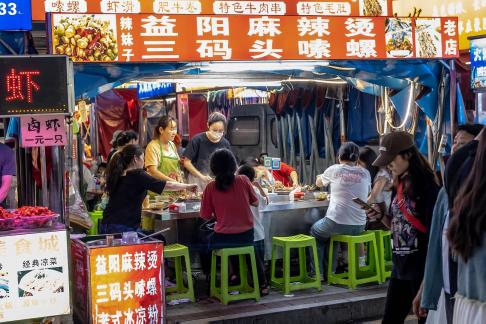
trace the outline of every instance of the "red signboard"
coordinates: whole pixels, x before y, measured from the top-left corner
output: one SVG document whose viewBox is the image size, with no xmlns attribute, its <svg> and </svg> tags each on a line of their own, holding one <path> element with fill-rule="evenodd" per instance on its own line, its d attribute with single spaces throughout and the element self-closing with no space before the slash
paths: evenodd
<svg viewBox="0 0 486 324">
<path fill-rule="evenodd" d="M 50 21 L 51 31 L 52 54 L 65 54 L 75 61 L 82 62 L 109 61 L 126 62 L 172 61 L 270 60 L 371 59 L 436 58 L 453 58 L 458 56 L 457 18 L 440 18 L 420 19 L 420 26 L 416 26 L 417 19 L 411 18 L 358 17 L 282 16 L 198 16 L 190 15 L 104 14 L 86 15 L 64 14 L 52 14 Z"/>
<path fill-rule="evenodd" d="M 107 13 L 134 14 L 138 13 L 157 14 L 170 14 L 239 15 L 310 15 L 315 16 L 319 15 L 326 16 L 392 16 L 392 0 L 340 0 L 318 1 L 284 0 L 277 1 L 257 0 L 248 1 L 210 0 L 32 0 L 32 10 L 33 20 L 45 20 L 45 12 L 70 13 Z"/>
<path fill-rule="evenodd" d="M 163 266 L 163 247 L 161 243 L 151 243 L 145 244 L 89 249 L 90 286 L 91 318 L 91 323 L 150 323 L 157 324 L 163 322 L 164 314 L 164 298 L 162 286 L 161 270 Z"/>
</svg>

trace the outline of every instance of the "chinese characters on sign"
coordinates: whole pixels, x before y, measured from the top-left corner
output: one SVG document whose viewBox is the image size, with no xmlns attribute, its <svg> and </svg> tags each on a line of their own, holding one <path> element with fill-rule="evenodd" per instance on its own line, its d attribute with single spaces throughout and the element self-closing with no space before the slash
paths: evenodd
<svg viewBox="0 0 486 324">
<path fill-rule="evenodd" d="M 22 147 L 61 146 L 66 145 L 66 132 L 64 119 L 64 115 L 40 115 L 38 116 L 29 116 L 21 117 L 21 143 Z"/>
<path fill-rule="evenodd" d="M 66 231 L 53 231 L 41 233 L 7 236 L 0 237 L 0 283 L 6 293 L 0 296 L 0 322 L 17 321 L 21 320 L 68 314 L 70 313 L 69 271 L 68 264 L 67 237 Z"/>
<path fill-rule="evenodd" d="M 101 39 L 93 39 L 90 46 L 105 50 L 77 50 L 70 53 L 71 59 L 78 62 L 107 61 L 132 62 L 153 61 L 282 60 L 352 59 L 423 58 L 451 58 L 458 57 L 458 45 L 457 18 L 435 18 L 423 29 L 416 32 L 426 40 L 415 44 L 413 35 L 416 30 L 416 19 L 409 18 L 360 17 L 286 16 L 252 16 L 232 15 L 228 16 L 120 14 L 115 15 L 99 14 L 89 16 L 90 23 L 84 27 L 78 27 L 70 36 L 83 44 L 87 29 L 91 30 L 97 25 L 108 26 L 99 31 L 102 35 Z M 57 54 L 66 53 L 65 47 L 71 47 L 71 40 L 65 35 L 61 36 L 65 23 L 81 26 L 88 21 L 82 15 L 53 14 L 51 22 L 52 51 Z M 434 45 L 427 41 L 429 31 L 438 42 Z M 416 46 L 422 46 L 421 51 L 416 51 Z"/>
<path fill-rule="evenodd" d="M 45 12 L 52 13 L 115 13 L 126 14 L 131 13 L 183 15 L 242 15 L 265 16 L 295 16 L 300 15 L 323 16 L 392 16 L 392 0 L 339 0 L 317 1 L 295 0 L 281 0 L 277 1 L 267 0 L 240 1 L 228 0 L 88 0 L 32 0 L 33 20 L 45 20 Z"/>
<path fill-rule="evenodd" d="M 89 253 L 91 279 L 90 283 L 91 287 L 92 315 L 92 323 L 145 323 L 156 324 L 161 323 L 164 316 L 163 309 L 163 298 L 161 282 L 162 256 L 162 244 L 152 243 L 136 245 L 92 249 Z"/>
<path fill-rule="evenodd" d="M 68 83 L 73 80 L 69 77 L 70 73 L 71 64 L 66 57 L 58 56 L 0 56 L 0 116 L 11 116 L 27 114 L 57 114 L 68 113 L 71 93 L 69 92 Z"/>
<path fill-rule="evenodd" d="M 480 38 L 470 39 L 470 51 L 471 73 L 471 87 L 474 89 L 482 88 L 486 88 L 486 38 Z"/>
</svg>

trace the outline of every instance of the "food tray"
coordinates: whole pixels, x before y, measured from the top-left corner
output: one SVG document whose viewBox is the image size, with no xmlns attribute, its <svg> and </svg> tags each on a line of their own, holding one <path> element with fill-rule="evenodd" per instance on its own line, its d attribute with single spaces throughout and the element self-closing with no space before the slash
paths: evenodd
<svg viewBox="0 0 486 324">
<path fill-rule="evenodd" d="M 16 228 L 21 229 L 34 229 L 38 228 L 51 227 L 55 222 L 59 216 L 59 214 L 51 214 L 53 215 L 29 216 L 25 217 L 19 216 L 19 217 L 16 222 Z"/>
<path fill-rule="evenodd" d="M 0 231 L 5 231 L 12 230 L 17 228 L 17 219 L 15 218 L 8 218 L 4 219 L 0 219 Z"/>
</svg>

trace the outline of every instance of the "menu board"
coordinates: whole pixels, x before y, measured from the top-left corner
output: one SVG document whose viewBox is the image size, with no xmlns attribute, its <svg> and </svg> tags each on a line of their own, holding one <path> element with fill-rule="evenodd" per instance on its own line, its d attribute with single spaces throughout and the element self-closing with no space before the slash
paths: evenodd
<svg viewBox="0 0 486 324">
<path fill-rule="evenodd" d="M 32 0 L 33 20 L 45 20 L 45 13 L 118 13 L 123 14 L 136 13 L 159 14 L 175 14 L 179 15 L 190 14 L 219 15 L 299 15 L 342 16 L 392 16 L 392 0 L 341 0 L 319 1 L 285 0 L 276 1 L 258 0 L 249 1 L 211 0 L 84 0 Z"/>
<path fill-rule="evenodd" d="M 458 45 L 457 18 L 432 18 L 428 19 L 371 17 L 267 16 L 206 16 L 182 15 L 114 14 L 52 14 L 49 21 L 51 50 L 52 54 L 64 54 L 77 62 L 139 62 L 162 61 L 279 60 L 313 60 L 328 59 L 332 60 L 357 59 L 454 58 L 459 56 Z"/>
<path fill-rule="evenodd" d="M 161 270 L 163 266 L 163 243 L 141 244 L 89 249 L 89 256 L 90 282 L 91 323 L 149 323 L 153 324 L 162 323 L 164 316 L 164 298 L 161 279 Z"/>
<path fill-rule="evenodd" d="M 36 116 L 24 116 L 20 117 L 21 131 L 21 147 L 34 147 L 57 146 L 64 146 L 67 142 L 66 136 L 65 119 L 65 115 L 40 115 Z"/>
<path fill-rule="evenodd" d="M 0 237 L 0 322 L 15 321 L 61 315 L 70 314 L 70 289 L 68 259 L 67 234 L 64 230 L 29 234 L 5 236 Z"/>
</svg>

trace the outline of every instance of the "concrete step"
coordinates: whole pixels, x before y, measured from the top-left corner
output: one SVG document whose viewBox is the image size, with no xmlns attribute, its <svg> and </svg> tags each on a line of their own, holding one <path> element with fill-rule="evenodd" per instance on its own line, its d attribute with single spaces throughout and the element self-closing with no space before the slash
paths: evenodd
<svg viewBox="0 0 486 324">
<path fill-rule="evenodd" d="M 386 285 L 376 285 L 350 290 L 345 288 L 326 285 L 321 293 L 314 290 L 298 291 L 291 297 L 286 297 L 276 290 L 272 290 L 270 294 L 264 297 L 258 302 L 250 300 L 238 302 L 225 306 L 213 299 L 206 299 L 193 304 L 192 303 L 168 306 L 168 323 L 183 323 L 187 324 L 204 323 L 230 323 L 234 324 L 251 323 L 280 323 L 284 324 L 307 323 L 359 323 L 364 320 L 380 318 L 383 312 L 386 294 Z"/>
</svg>

